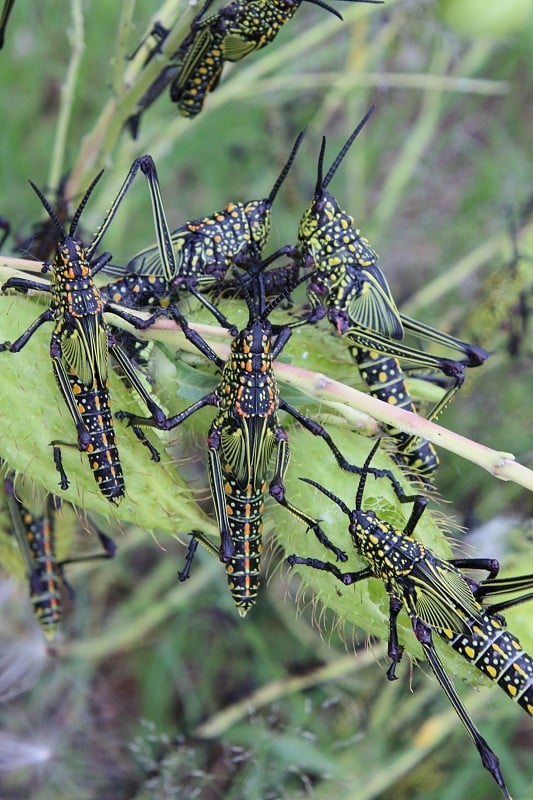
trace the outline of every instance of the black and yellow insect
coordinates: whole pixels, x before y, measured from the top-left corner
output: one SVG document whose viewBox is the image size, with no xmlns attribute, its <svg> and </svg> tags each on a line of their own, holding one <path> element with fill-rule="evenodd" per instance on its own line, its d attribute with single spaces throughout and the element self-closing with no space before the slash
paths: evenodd
<svg viewBox="0 0 533 800">
<path fill-rule="evenodd" d="M 387 672 L 388 679 L 394 681 L 396 668 L 402 657 L 402 649 L 399 645 L 396 622 L 402 608 L 407 612 L 417 639 L 420 643 L 437 679 L 477 747 L 483 764 L 497 782 L 506 800 L 511 800 L 500 770 L 498 759 L 471 720 L 442 664 L 432 641 L 432 632 L 436 633 L 451 645 L 462 657 L 494 681 L 529 714 L 533 716 L 533 659 L 523 650 L 518 639 L 507 630 L 503 618 L 498 614 L 502 609 L 530 598 L 531 594 L 516 600 L 484 606 L 484 599 L 489 596 L 533 586 L 533 575 L 520 579 L 496 580 L 499 562 L 489 559 L 460 559 L 444 560 L 411 536 L 428 502 L 423 496 L 415 496 L 410 517 L 402 530 L 377 516 L 376 512 L 362 508 L 367 473 L 378 444 L 377 442 L 365 462 L 356 493 L 355 508 L 351 509 L 336 495 L 312 480 L 302 478 L 339 506 L 349 519 L 349 531 L 358 554 L 367 562 L 368 566 L 356 572 L 342 572 L 334 563 L 292 555 L 288 559 L 291 565 L 303 565 L 329 572 L 346 586 L 374 577 L 382 581 L 389 595 L 389 631 L 388 652 L 391 662 Z M 463 568 L 488 570 L 490 579 L 484 583 L 474 584 L 459 572 Z M 405 497 L 398 496 L 399 502 L 406 502 Z M 394 481 L 394 476 L 383 474 Z"/>
<path fill-rule="evenodd" d="M 0 351 L 19 352 L 44 322 L 54 322 L 50 350 L 55 377 L 77 430 L 77 443 L 73 444 L 59 440 L 51 442 L 62 489 L 68 488 L 69 481 L 62 465 L 61 446 L 72 446 L 88 454 L 90 466 L 102 494 L 117 505 L 124 495 L 124 480 L 115 439 L 108 384 L 108 352 L 112 352 L 117 362 L 152 414 L 156 416 L 163 414 L 148 394 L 129 359 L 117 343 L 103 317 L 104 310 L 117 314 L 138 327 L 147 327 L 153 320 L 141 322 L 122 309 L 109 308 L 102 300 L 93 276 L 112 258 L 107 252 L 95 261 L 91 260 L 102 238 L 139 169 L 146 175 L 154 208 L 165 223 L 155 167 L 150 156 L 144 156 L 135 161 L 103 222 L 89 246 L 85 247 L 75 235 L 81 214 L 100 175 L 95 179 L 85 194 L 72 220 L 68 234 L 49 203 L 37 187 L 30 182 L 55 225 L 58 240 L 54 258 L 43 265 L 42 271 L 52 273 L 49 287 L 25 277 L 10 277 L 1 290 L 15 289 L 24 292 L 32 289 L 51 292 L 51 304 L 16 341 L 0 343 Z M 162 258 L 174 258 L 167 230 L 160 227 Z M 137 433 L 156 461 L 159 455 L 141 432 Z"/>
<path fill-rule="evenodd" d="M 232 267 L 260 261 L 270 232 L 272 205 L 289 171 L 305 134 L 301 133 L 297 138 L 287 161 L 266 198 L 242 202 L 228 203 L 225 208 L 209 216 L 188 221 L 170 234 L 175 258 L 172 264 L 161 262 L 159 246 L 150 246 L 134 256 L 125 268 L 126 275 L 100 288 L 101 295 L 104 300 L 131 308 L 174 307 L 184 293 L 198 294 L 231 287 L 225 279 Z M 224 326 L 228 326 L 227 319 L 204 297 L 200 297 L 202 302 Z"/>
<path fill-rule="evenodd" d="M 201 112 L 207 95 L 217 87 L 226 62 L 237 62 L 272 42 L 282 27 L 292 19 L 304 1 L 319 6 L 342 20 L 342 16 L 323 0 L 236 0 L 205 17 L 206 13 L 213 4 L 213 0 L 207 0 L 191 24 L 191 30 L 171 58 L 170 63 L 161 73 L 138 103 L 138 111 L 128 119 L 127 124 L 133 136 L 137 136 L 141 114 L 161 93 L 171 83 L 170 95 L 182 117 L 193 118 Z M 160 49 L 165 33 L 159 25 L 156 48 Z M 381 0 L 348 0 L 352 2 L 362 2 L 375 3 Z"/>
<path fill-rule="evenodd" d="M 4 492 L 13 532 L 17 540 L 18 547 L 24 563 L 29 586 L 29 592 L 35 615 L 47 640 L 52 641 L 60 625 L 62 616 L 62 594 L 61 585 L 62 577 L 56 554 L 54 530 L 54 517 L 55 511 L 54 498 L 48 495 L 41 514 L 35 514 L 16 497 L 14 489 L 13 475 L 8 474 L 4 480 Z"/>
<path fill-rule="evenodd" d="M 49 494 L 45 499 L 41 512 L 36 513 L 18 498 L 14 486 L 14 474 L 8 473 L 4 480 L 4 493 L 11 522 L 13 534 L 16 538 L 20 554 L 24 564 L 29 587 L 29 592 L 35 616 L 47 641 L 53 641 L 62 622 L 62 592 L 64 585 L 73 593 L 64 576 L 64 565 L 113 557 L 117 548 L 111 539 L 99 531 L 97 533 L 104 549 L 102 553 L 59 561 L 56 554 L 55 517 L 61 500 Z"/>
<path fill-rule="evenodd" d="M 479 302 L 469 315 L 467 322 L 468 335 L 477 343 L 491 350 L 499 349 L 499 340 L 503 335 L 507 351 L 511 357 L 518 357 L 521 349 L 528 340 L 527 331 L 531 310 L 529 306 L 532 294 L 531 277 L 531 269 L 532 257 L 526 253 L 521 253 L 518 246 L 518 234 L 520 229 L 525 229 L 533 219 L 533 196 L 518 213 L 516 221 L 510 211 L 507 215 L 511 252 L 509 257 L 485 278 L 479 290 Z"/>
<path fill-rule="evenodd" d="M 483 624 L 479 625 L 474 617 L 466 622 L 471 631 L 468 635 L 446 628 L 439 632 L 441 636 L 459 654 L 501 687 L 510 698 L 523 708 L 529 715 L 533 716 L 533 658 L 523 650 L 518 639 L 507 629 L 505 620 L 500 612 L 533 598 L 533 575 L 515 576 L 508 578 L 497 578 L 499 564 L 496 560 L 472 559 L 455 559 L 452 563 L 456 568 L 477 569 L 487 570 L 490 574 L 488 579 L 479 583 L 468 581 L 476 601 L 483 607 Z M 506 600 L 487 603 L 487 599 L 504 594 L 523 592 L 525 588 L 528 592 Z"/>
<path fill-rule="evenodd" d="M 204 17 L 213 0 L 207 0 L 192 24 L 190 33 L 183 43 L 177 56 L 178 72 L 170 87 L 171 100 L 176 103 L 180 114 L 190 118 L 195 117 L 202 110 L 206 95 L 215 89 L 220 79 L 225 62 L 236 62 L 271 43 L 277 35 L 282 26 L 289 22 L 296 13 L 303 0 L 235 0 L 210 16 Z M 321 0 L 305 0 L 323 8 L 341 19 L 341 15 Z"/>
<path fill-rule="evenodd" d="M 247 324 L 232 341 L 230 355 L 226 363 L 198 336 L 197 346 L 223 373 L 216 388 L 183 411 L 156 425 L 160 429 L 169 430 L 181 424 L 190 416 L 205 406 L 216 406 L 217 414 L 208 433 L 208 469 L 210 486 L 221 539 L 219 551 L 220 560 L 225 563 L 230 590 L 240 613 L 244 616 L 255 602 L 260 582 L 260 567 L 264 500 L 267 492 L 279 503 L 317 532 L 321 542 L 330 548 L 340 560 L 346 560 L 346 556 L 324 537 L 309 516 L 295 507 L 286 499 L 284 481 L 289 459 L 288 437 L 279 420 L 279 411 L 287 412 L 309 431 L 324 440 L 341 468 L 356 473 L 361 472 L 359 467 L 349 464 L 324 428 L 291 406 L 281 397 L 274 373 L 273 362 L 282 351 L 291 334 L 291 329 L 285 325 L 273 325 L 269 320 L 270 313 L 285 298 L 286 292 L 266 305 L 262 283 L 263 270 L 274 257 L 250 267 L 240 277 L 242 291 L 248 304 L 249 316 Z M 153 425 L 155 421 L 120 411 L 117 416 L 137 426 Z M 187 577 L 191 559 L 197 544 L 193 542 L 182 578 Z M 194 533 L 195 537 L 206 543 L 205 537 Z M 381 470 L 372 470 L 379 478 Z"/>
<path fill-rule="evenodd" d="M 414 413 L 418 413 L 407 386 L 405 373 L 397 358 L 387 356 L 374 349 L 370 350 L 355 347 L 349 344 L 349 351 L 356 362 L 362 379 L 372 396 L 384 402 Z M 399 464 L 404 466 L 429 487 L 440 462 L 435 446 L 428 440 L 413 439 L 411 435 L 387 425 L 387 429 L 393 438 L 397 451 L 393 456 Z M 441 403 L 433 408 L 428 415 L 429 420 L 435 419 L 451 398 L 449 388 Z M 453 386 L 454 393 L 459 386 Z"/>
<path fill-rule="evenodd" d="M 301 264 L 311 269 L 306 293 L 312 310 L 298 324 L 317 321 L 326 316 L 339 335 L 345 336 L 350 351 L 370 392 L 380 399 L 411 411 L 416 410 L 409 394 L 399 360 L 405 360 L 423 369 L 439 370 L 452 381 L 442 400 L 430 411 L 429 418 L 434 420 L 464 382 L 464 366 L 474 367 L 482 364 L 488 354 L 483 349 L 468 344 L 403 315 L 398 311 L 385 277 L 378 264 L 378 256 L 356 227 L 353 217 L 342 210 L 336 198 L 326 190 L 353 142 L 372 114 L 372 107 L 349 137 L 324 177 L 325 137 L 320 152 L 314 197 L 301 218 L 298 231 L 298 257 Z M 432 443 L 422 442 L 394 429 L 389 429 L 398 446 L 397 460 L 418 473 L 424 479 L 430 479 L 438 465 L 438 458 Z M 461 353 L 465 358 L 461 361 L 435 356 L 407 346 L 402 341 L 405 331 Z"/>
</svg>

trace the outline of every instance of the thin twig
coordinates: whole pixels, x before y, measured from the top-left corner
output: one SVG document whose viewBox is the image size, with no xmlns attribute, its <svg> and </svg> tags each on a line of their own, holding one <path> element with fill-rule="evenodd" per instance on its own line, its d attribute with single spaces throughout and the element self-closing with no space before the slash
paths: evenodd
<svg viewBox="0 0 533 800">
<path fill-rule="evenodd" d="M 61 88 L 61 98 L 48 182 L 49 187 L 55 187 L 59 186 L 62 176 L 64 165 L 67 134 L 75 98 L 78 77 L 83 53 L 85 48 L 82 4 L 81 0 L 71 0 L 72 26 L 68 32 L 68 37 L 71 47 L 71 56 L 64 83 Z"/>
<path fill-rule="evenodd" d="M 338 679 L 358 672 L 372 665 L 385 654 L 385 646 L 381 643 L 358 653 L 356 658 L 353 654 L 342 656 L 328 664 L 317 668 L 303 676 L 288 676 L 271 681 L 248 695 L 243 699 L 236 702 L 214 714 L 195 729 L 194 735 L 203 738 L 215 738 L 220 736 L 233 726 L 250 715 L 286 696 L 297 693 L 329 681 Z"/>
<path fill-rule="evenodd" d="M 345 406 L 348 420 L 355 410 L 419 438 L 427 440 L 480 466 L 501 480 L 514 482 L 533 491 L 533 471 L 517 462 L 513 454 L 496 450 L 476 442 L 413 413 L 391 405 L 319 373 L 276 361 L 276 375 L 283 382 L 298 389 L 317 401 L 335 407 L 340 411 Z M 135 331 L 132 326 L 113 315 L 109 320 L 115 325 L 134 332 L 139 338 L 167 342 L 185 351 L 197 353 L 195 346 L 183 337 L 180 327 L 170 320 L 158 320 L 148 331 Z M 229 346 L 221 343 L 231 335 L 223 328 L 207 325 L 190 323 L 190 327 L 200 333 L 208 342 L 222 359 L 229 358 Z M 141 319 L 146 319 L 148 314 L 128 309 L 129 313 Z M 5 272 L 6 277 L 17 273 L 0 268 L 0 279 Z M 7 261 L 21 261 L 14 259 L 1 259 Z"/>
</svg>

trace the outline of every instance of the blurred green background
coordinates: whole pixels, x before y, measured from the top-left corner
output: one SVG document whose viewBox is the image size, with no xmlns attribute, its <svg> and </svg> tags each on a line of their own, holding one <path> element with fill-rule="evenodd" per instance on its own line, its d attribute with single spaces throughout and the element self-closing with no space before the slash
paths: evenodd
<svg viewBox="0 0 533 800">
<path fill-rule="evenodd" d="M 531 464 L 531 327 L 524 335 L 521 310 L 531 303 L 532 262 L 525 258 L 514 264 L 509 219 L 515 220 L 519 252 L 533 257 L 533 144 L 533 25 L 522 23 L 502 36 L 465 36 L 440 21 L 438 4 L 429 0 L 387 0 L 382 7 L 333 2 L 344 15 L 344 23 L 305 3 L 272 45 L 226 71 L 220 86 L 194 121 L 179 118 L 165 93 L 145 114 L 135 143 L 116 122 L 134 109 L 104 112 L 130 66 L 121 56 L 132 52 L 158 9 L 157 2 L 33 2 L 17 0 L 0 57 L 2 214 L 23 239 L 42 215 L 27 178 L 51 194 L 59 179 L 73 171 L 70 188 L 77 197 L 103 165 L 107 170 L 82 220 L 88 235 L 96 229 L 135 156 L 149 151 L 155 159 L 171 226 L 237 201 L 267 196 L 298 131 L 307 126 L 305 143 L 274 207 L 269 252 L 294 239 L 298 220 L 313 191 L 321 136 L 328 135 L 327 165 L 372 102 L 378 107 L 330 187 L 382 257 L 381 265 L 402 311 L 494 351 L 483 369 L 469 373 L 464 388 L 439 422 L 449 428 Z M 147 533 L 123 522 L 115 561 L 69 569 L 76 602 L 66 599 L 64 638 L 45 658 L 22 579 L 0 584 L 2 643 L 0 662 L 0 794 L 2 798 L 262 798 L 395 798 L 496 800 L 498 792 L 427 668 L 403 661 L 396 684 L 387 683 L 385 646 L 299 594 L 272 537 L 267 547 L 267 576 L 256 608 L 242 621 L 234 611 L 221 564 L 201 552 L 187 584 L 176 584 L 185 549 L 164 532 L 153 541 Z M 503 484 L 459 457 L 443 452 L 437 484 L 445 503 L 440 508 L 470 529 L 485 525 L 476 540 L 467 538 L 462 551 L 504 558 L 507 571 L 532 572 L 530 494 L 512 483 Z M 498 688 L 471 689 L 456 679 L 462 698 L 497 755 L 515 800 L 533 797 L 532 725 Z M 154 239 L 148 193 L 139 180 L 103 242 L 120 264 Z M 338 490 L 337 479 L 307 435 L 291 430 L 290 492 L 298 493 L 298 476 L 316 462 L 316 479 Z M 209 496 L 201 459 L 210 415 L 206 411 L 181 433 L 195 492 Z M 268 506 L 265 526 L 288 551 L 306 552 L 306 538 L 288 517 Z M 331 357 L 332 376 L 348 379 L 346 355 L 324 326 L 321 340 Z M 533 638 L 527 608 L 508 613 L 509 625 L 532 650 Z M 37 389 L 27 392 L 28 414 L 39 419 L 43 397 Z M 198 387 L 199 362 L 182 366 L 182 383 Z M 73 551 L 94 550 L 94 536 L 75 537 Z M 9 572 L 18 572 L 4 536 L 2 557 Z M 118 42 L 119 21 L 131 11 L 131 22 Z M 164 9 L 183 13 L 186 2 L 167 2 Z M 17 409 L 1 407 L 8 421 Z M 370 443 L 353 445 L 367 453 Z"/>
</svg>

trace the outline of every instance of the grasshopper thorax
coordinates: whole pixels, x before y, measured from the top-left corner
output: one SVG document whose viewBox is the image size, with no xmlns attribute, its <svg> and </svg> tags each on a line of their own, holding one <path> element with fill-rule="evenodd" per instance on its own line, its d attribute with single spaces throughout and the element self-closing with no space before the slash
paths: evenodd
<svg viewBox="0 0 533 800">
<path fill-rule="evenodd" d="M 233 341 L 231 347 L 232 355 L 241 357 L 245 362 L 249 362 L 245 368 L 249 373 L 258 369 L 265 371 L 263 362 L 267 360 L 271 363 L 270 357 L 272 333 L 272 325 L 267 321 L 251 320 L 247 326 L 239 332 Z"/>
<path fill-rule="evenodd" d="M 248 227 L 248 234 L 250 239 L 251 245 L 258 249 L 255 251 L 260 255 L 266 244 L 271 228 L 271 204 L 268 199 L 250 201 L 244 204 L 243 210 Z"/>
<path fill-rule="evenodd" d="M 319 195 L 315 196 L 303 214 L 298 229 L 298 239 L 301 244 L 312 248 L 317 247 L 323 248 L 325 244 L 324 238 L 334 234 L 336 228 L 347 227 L 353 223 L 353 218 L 343 212 L 336 198 L 324 189 Z"/>
<path fill-rule="evenodd" d="M 89 261 L 84 247 L 80 240 L 67 236 L 63 240 L 58 243 L 53 266 L 53 274 L 57 273 L 61 278 L 74 280 L 83 279 L 91 275 L 91 270 Z"/>
</svg>

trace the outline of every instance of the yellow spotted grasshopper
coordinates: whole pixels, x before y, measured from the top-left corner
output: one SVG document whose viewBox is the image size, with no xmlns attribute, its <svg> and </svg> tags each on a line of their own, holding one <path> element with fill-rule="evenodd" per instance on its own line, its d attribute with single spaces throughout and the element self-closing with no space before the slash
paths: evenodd
<svg viewBox="0 0 533 800">
<path fill-rule="evenodd" d="M 236 0 L 207 16 L 207 12 L 214 0 L 207 0 L 191 24 L 191 29 L 176 52 L 170 58 L 170 62 L 162 71 L 139 102 L 137 112 L 128 119 L 126 124 L 136 139 L 141 115 L 146 108 L 171 84 L 170 92 L 171 100 L 176 103 L 179 113 L 188 118 L 193 118 L 201 112 L 207 94 L 216 88 L 221 77 L 225 62 L 235 62 L 264 47 L 274 40 L 282 26 L 293 18 L 303 1 L 319 6 L 342 20 L 342 16 L 337 11 L 322 0 Z M 147 62 L 159 51 L 169 31 L 158 25 L 154 32 L 157 42 L 155 51 L 148 55 Z M 379 3 L 381 0 L 347 0 L 353 2 Z"/>
<path fill-rule="evenodd" d="M 486 605 L 486 599 L 498 595 L 533 588 L 533 575 L 507 579 L 496 579 L 500 564 L 494 559 L 459 559 L 443 560 L 412 536 L 427 505 L 427 498 L 420 495 L 412 497 L 397 495 L 400 502 L 414 502 L 411 514 L 402 530 L 362 506 L 366 477 L 370 470 L 370 464 L 378 446 L 378 441 L 365 461 L 356 493 L 355 508 L 351 510 L 338 496 L 314 481 L 302 478 L 335 503 L 349 519 L 349 532 L 358 554 L 366 561 L 368 566 L 356 572 L 342 572 L 335 563 L 292 555 L 288 559 L 290 566 L 301 565 L 328 572 L 346 586 L 372 578 L 381 580 L 389 596 L 389 629 L 388 652 L 391 662 L 386 674 L 390 681 L 396 678 L 396 668 L 402 657 L 402 649 L 398 643 L 397 618 L 403 608 L 409 617 L 416 638 L 420 644 L 438 681 L 478 749 L 483 764 L 496 781 L 506 800 L 511 799 L 500 770 L 498 759 L 472 722 L 440 660 L 432 639 L 434 631 L 466 660 L 495 682 L 529 714 L 533 716 L 533 659 L 524 651 L 516 637 L 507 630 L 501 611 L 533 597 L 533 591 L 514 599 Z M 487 570 L 490 578 L 478 584 L 463 575 L 461 569 Z M 395 477 L 384 469 L 383 476 L 394 484 Z M 317 523 L 314 533 L 318 536 L 325 535 Z"/>
<path fill-rule="evenodd" d="M 103 547 L 103 553 L 62 560 L 58 561 L 56 553 L 55 528 L 55 517 L 61 502 L 56 496 L 48 495 L 37 512 L 28 503 L 19 499 L 15 490 L 15 475 L 9 471 L 4 480 L 3 488 L 11 525 L 26 572 L 30 597 L 35 616 L 47 641 L 53 641 L 61 624 L 62 618 L 62 590 L 64 585 L 72 595 L 72 590 L 64 575 L 64 567 L 69 564 L 112 558 L 117 547 L 109 537 L 97 530 L 98 536 Z"/>
<path fill-rule="evenodd" d="M 130 308 L 174 307 L 184 293 L 190 293 L 199 298 L 223 326 L 232 329 L 224 316 L 202 294 L 217 289 L 232 288 L 231 283 L 225 280 L 232 267 L 260 260 L 270 232 L 272 205 L 290 169 L 304 136 L 303 131 L 297 138 L 287 160 L 267 198 L 242 202 L 228 203 L 225 208 L 209 216 L 192 220 L 170 233 L 174 256 L 172 262 L 160 260 L 160 246 L 151 246 L 135 255 L 125 268 L 125 275 L 99 289 L 102 297 L 106 302 L 118 303 Z M 274 294 L 273 289 L 266 285 L 267 293 Z M 106 268 L 106 274 L 117 271 Z"/>
<path fill-rule="evenodd" d="M 476 343 L 493 350 L 500 349 L 502 333 L 505 348 L 512 359 L 521 355 L 521 350 L 527 352 L 527 344 L 531 337 L 527 336 L 531 317 L 532 275 L 531 266 L 533 259 L 529 254 L 520 252 L 518 245 L 518 234 L 520 229 L 527 230 L 533 219 L 533 196 L 531 196 L 515 216 L 508 208 L 506 215 L 510 246 L 509 257 L 485 278 L 479 292 L 479 303 L 468 316 L 466 322 L 468 334 Z"/>
<path fill-rule="evenodd" d="M 306 209 L 299 223 L 297 252 L 300 265 L 311 268 L 306 293 L 312 310 L 295 324 L 313 323 L 326 316 L 338 334 L 345 336 L 350 351 L 370 392 L 379 399 L 411 411 L 416 411 L 408 390 L 399 360 L 405 360 L 418 368 L 441 371 L 451 382 L 444 396 L 429 413 L 428 418 L 435 419 L 464 382 L 464 366 L 472 367 L 481 365 L 488 355 L 486 351 L 440 332 L 399 312 L 385 277 L 378 264 L 378 256 L 357 228 L 352 216 L 342 210 L 336 198 L 326 190 L 353 142 L 372 114 L 372 107 L 349 137 L 324 177 L 323 168 L 326 139 L 322 141 L 313 200 Z M 438 464 L 438 457 L 433 445 L 392 428 L 388 432 L 394 437 L 397 447 L 397 460 L 429 484 Z M 440 357 L 406 346 L 402 340 L 406 332 L 464 354 L 464 360 L 460 361 Z"/>
<path fill-rule="evenodd" d="M 267 493 L 310 527 L 317 525 L 308 515 L 296 508 L 286 499 L 284 482 L 289 460 L 289 445 L 287 435 L 279 420 L 279 411 L 287 412 L 312 434 L 323 439 L 341 468 L 356 473 L 361 472 L 359 467 L 349 464 L 323 427 L 291 406 L 281 397 L 272 362 L 279 356 L 291 335 L 290 326 L 271 324 L 268 317 L 286 296 L 287 290 L 266 304 L 262 270 L 280 254 L 276 253 L 259 263 L 250 266 L 240 274 L 241 290 L 247 302 L 249 314 L 247 325 L 233 339 L 228 360 L 220 359 L 198 335 L 196 341 L 197 348 L 221 370 L 222 376 L 216 388 L 183 411 L 160 422 L 121 411 L 116 416 L 140 427 L 147 425 L 170 430 L 180 425 L 193 414 L 207 406 L 214 406 L 218 412 L 208 432 L 208 469 L 210 486 L 221 538 L 219 556 L 226 568 L 230 590 L 240 614 L 245 615 L 255 603 L 260 581 L 260 566 L 264 500 Z M 181 574 L 182 579 L 186 578 L 199 539 L 206 545 L 205 537 L 195 531 L 185 569 Z M 338 559 L 346 560 L 346 556 L 318 532 L 321 542 L 332 549 Z M 380 470 L 372 470 L 378 476 L 382 475 Z"/>
<path fill-rule="evenodd" d="M 107 215 L 90 244 L 86 248 L 75 236 L 80 217 L 93 190 L 102 173 L 91 184 L 74 215 L 67 233 L 51 205 L 36 186 L 30 182 L 55 226 L 58 239 L 54 257 L 43 265 L 42 272 L 52 274 L 49 287 L 25 277 L 11 277 L 2 287 L 3 292 L 13 289 L 23 292 L 30 290 L 47 291 L 52 295 L 50 305 L 16 341 L 0 343 L 0 351 L 19 352 L 40 326 L 47 322 L 54 322 L 50 350 L 55 378 L 76 427 L 78 443 L 74 444 L 60 440 L 52 440 L 54 462 L 59 473 L 61 489 L 66 489 L 70 485 L 61 460 L 61 446 L 75 447 L 88 454 L 89 463 L 101 493 L 111 502 L 118 504 L 124 495 L 124 479 L 115 439 L 108 384 L 108 355 L 110 351 L 130 383 L 136 390 L 154 417 L 162 417 L 162 411 L 146 391 L 131 361 L 116 341 L 103 316 L 105 310 L 116 314 L 139 328 L 146 328 L 158 316 L 157 309 L 152 319 L 141 322 L 123 309 L 112 307 L 103 301 L 93 278 L 112 258 L 108 252 L 93 260 L 95 252 L 139 169 L 147 177 L 154 213 L 159 221 L 160 249 L 162 260 L 174 258 L 162 205 L 155 166 L 150 156 L 144 156 L 135 160 Z M 141 431 L 134 431 L 148 448 L 155 461 L 160 457 Z"/>
</svg>

